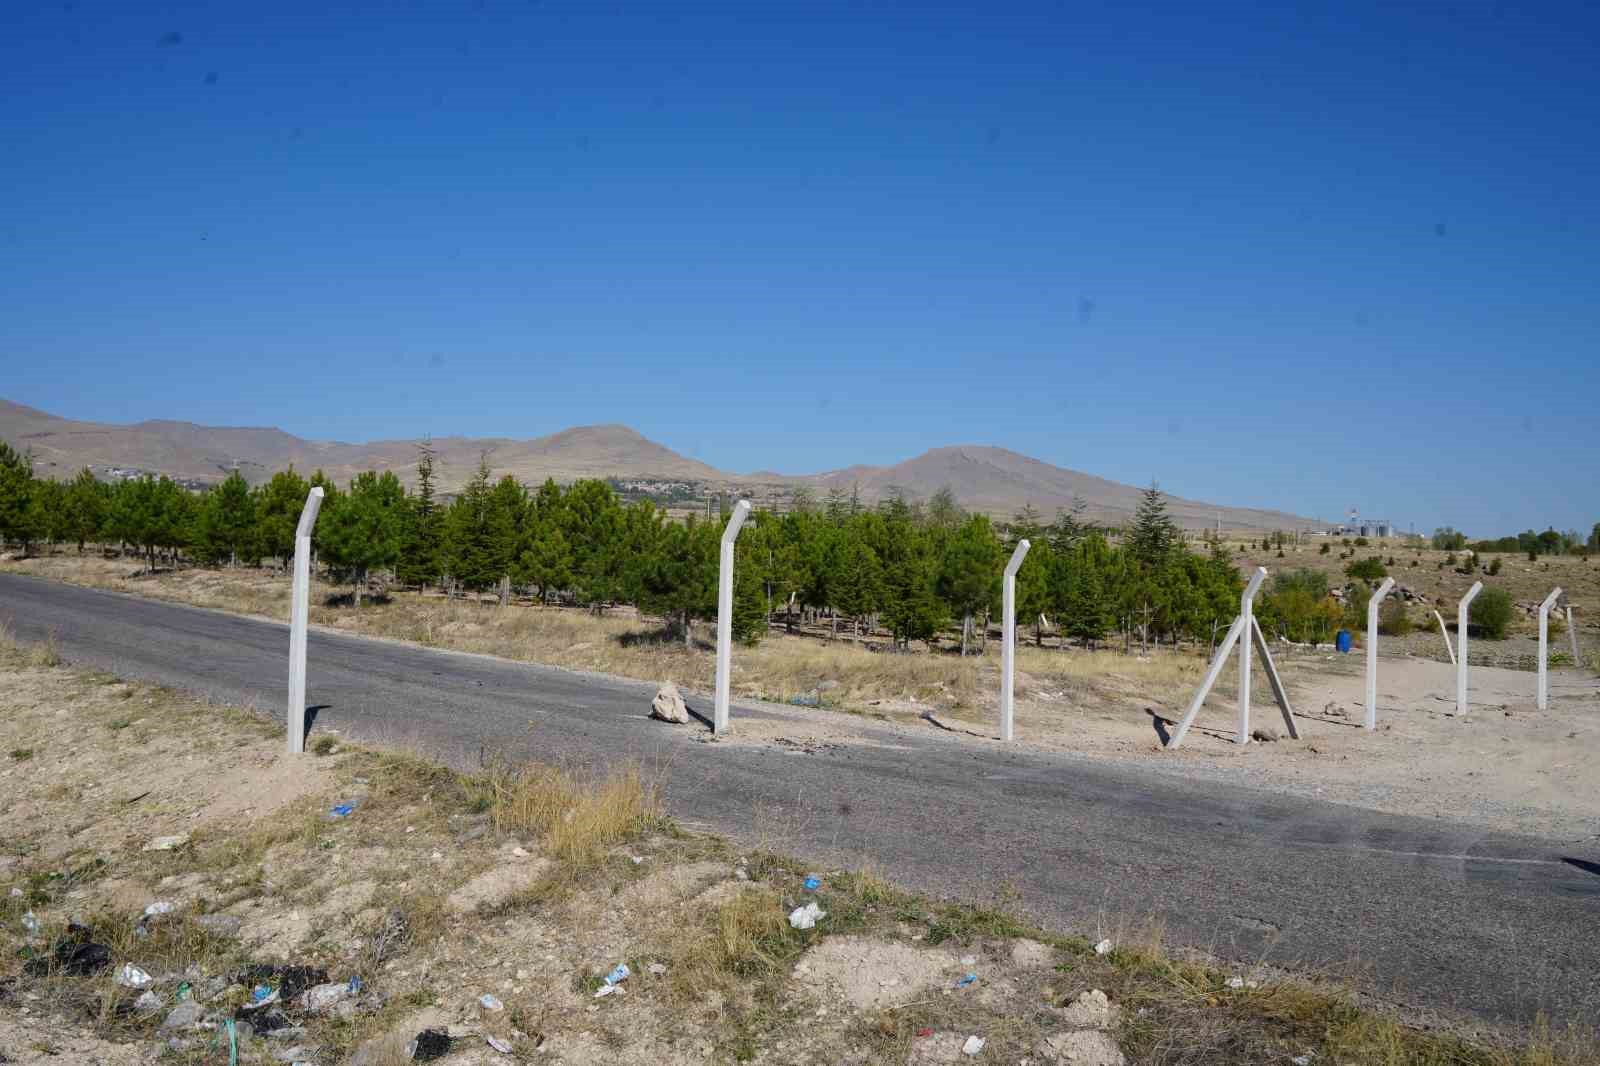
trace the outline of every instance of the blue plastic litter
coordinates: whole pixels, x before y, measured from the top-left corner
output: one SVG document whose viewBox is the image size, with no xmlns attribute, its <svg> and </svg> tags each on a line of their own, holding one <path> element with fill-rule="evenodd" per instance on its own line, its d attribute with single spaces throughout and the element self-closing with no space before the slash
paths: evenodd
<svg viewBox="0 0 1600 1066">
<path fill-rule="evenodd" d="M 806 891 L 815 891 L 819 889 L 821 885 L 820 879 L 813 877 L 807 877 L 802 884 Z"/>
<path fill-rule="evenodd" d="M 956 987 L 966 987 L 976 982 L 978 976 L 974 973 L 969 973 L 960 978 L 956 984 Z"/>
<path fill-rule="evenodd" d="M 605 978 L 604 983 L 608 986 L 612 986 L 618 984 L 631 975 L 631 971 L 626 963 L 619 963 Z"/>
<path fill-rule="evenodd" d="M 349 816 L 355 809 L 355 804 L 342 804 L 336 806 L 331 809 L 331 814 L 335 817 L 343 818 Z"/>
<path fill-rule="evenodd" d="M 821 703 L 821 699 L 820 695 L 814 694 L 803 694 L 791 698 L 789 701 L 791 705 L 807 707 L 820 707 Z"/>
<path fill-rule="evenodd" d="M 362 987 L 362 981 L 358 974 L 349 979 L 348 989 L 351 994 L 355 994 L 360 992 Z"/>
<path fill-rule="evenodd" d="M 272 997 L 274 991 L 269 985 L 259 985 L 252 991 L 252 998 L 255 1003 L 263 1003 Z"/>
</svg>

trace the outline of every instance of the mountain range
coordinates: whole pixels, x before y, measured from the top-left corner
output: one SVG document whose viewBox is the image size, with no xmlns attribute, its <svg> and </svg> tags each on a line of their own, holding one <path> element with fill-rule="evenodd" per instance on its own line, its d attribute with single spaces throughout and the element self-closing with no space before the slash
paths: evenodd
<svg viewBox="0 0 1600 1066">
<path fill-rule="evenodd" d="M 580 426 L 535 439 L 447 437 L 433 439 L 441 491 L 456 491 L 470 478 L 484 452 L 496 474 L 511 473 L 526 483 L 594 477 L 679 486 L 679 492 L 741 491 L 763 500 L 807 488 L 818 498 L 836 490 L 873 502 L 894 490 L 922 500 L 947 487 L 967 509 L 1006 517 L 1030 505 L 1047 521 L 1079 496 L 1091 518 L 1112 524 L 1128 519 L 1144 490 L 990 446 L 964 445 L 937 448 L 890 466 L 859 465 L 817 474 L 787 475 L 764 471 L 746 475 L 725 472 L 679 454 L 623 425 Z M 65 480 L 87 465 L 103 478 L 150 472 L 194 483 L 218 482 L 236 469 L 253 484 L 292 464 L 305 473 L 319 468 L 341 483 L 362 470 L 393 470 L 410 484 L 414 479 L 417 441 L 393 440 L 356 443 L 305 440 L 274 428 L 211 427 L 163 419 L 122 425 L 75 421 L 0 399 L 0 438 L 32 453 L 37 475 Z M 1218 522 L 1232 530 L 1283 530 L 1311 528 L 1315 521 L 1277 510 L 1223 505 L 1168 496 L 1170 513 L 1185 527 L 1202 529 Z"/>
</svg>

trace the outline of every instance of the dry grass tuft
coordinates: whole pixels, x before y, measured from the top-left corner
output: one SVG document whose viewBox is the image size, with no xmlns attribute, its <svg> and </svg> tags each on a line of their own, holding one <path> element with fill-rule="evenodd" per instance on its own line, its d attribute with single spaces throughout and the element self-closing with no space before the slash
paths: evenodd
<svg viewBox="0 0 1600 1066">
<path fill-rule="evenodd" d="M 598 862 L 608 849 L 663 821 L 663 809 L 657 787 L 645 779 L 638 766 L 630 763 L 603 775 L 580 773 L 566 768 L 532 764 L 510 772 L 492 771 L 484 776 L 492 798 L 489 810 L 494 827 L 501 832 L 527 831 L 539 835 L 551 857 L 566 863 L 583 866 Z"/>
</svg>

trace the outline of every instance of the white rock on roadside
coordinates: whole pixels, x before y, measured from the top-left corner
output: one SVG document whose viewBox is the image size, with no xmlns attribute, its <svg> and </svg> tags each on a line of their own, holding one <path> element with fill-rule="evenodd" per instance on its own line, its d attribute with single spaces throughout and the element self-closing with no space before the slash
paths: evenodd
<svg viewBox="0 0 1600 1066">
<path fill-rule="evenodd" d="M 156 851 L 167 851 L 174 850 L 183 846 L 189 842 L 190 835 L 185 833 L 175 835 L 155 837 L 144 845 L 142 850 L 147 852 Z"/>
<path fill-rule="evenodd" d="M 1067 1064 L 1071 1066 L 1125 1066 L 1126 1061 L 1116 1041 L 1109 1034 L 1093 1029 L 1057 1033 L 1047 1038 L 1039 1047 L 1039 1053 L 1046 1061 Z"/>
<path fill-rule="evenodd" d="M 686 704 L 674 682 L 668 681 L 660 686 L 652 702 L 652 708 L 650 717 L 675 724 L 687 724 L 691 721 Z"/>
<path fill-rule="evenodd" d="M 977 1056 L 982 1050 L 986 1043 L 985 1039 L 976 1035 L 970 1035 L 962 1046 L 962 1053 L 970 1057 Z"/>
<path fill-rule="evenodd" d="M 1106 994 L 1101 989 L 1092 989 L 1081 994 L 1068 1006 L 1060 1011 L 1060 1015 L 1065 1024 L 1075 1029 L 1102 1029 L 1110 1027 L 1116 1016 L 1116 1008 L 1112 1006 Z"/>
<path fill-rule="evenodd" d="M 1113 950 L 1113 942 L 1108 938 L 1104 938 L 1094 946 L 1095 954 L 1103 956 Z"/>
</svg>

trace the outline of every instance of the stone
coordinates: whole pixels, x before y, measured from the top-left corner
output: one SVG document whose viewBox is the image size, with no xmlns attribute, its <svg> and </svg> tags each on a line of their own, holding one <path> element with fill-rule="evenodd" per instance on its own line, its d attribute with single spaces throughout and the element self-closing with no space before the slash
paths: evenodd
<svg viewBox="0 0 1600 1066">
<path fill-rule="evenodd" d="M 1054 961 L 1054 950 L 1050 946 L 1035 940 L 1024 938 L 1013 942 L 1011 949 L 1012 964 L 1023 969 L 1040 969 L 1052 965 Z"/>
<path fill-rule="evenodd" d="M 1116 1008 L 1111 1005 L 1105 993 L 1097 988 L 1082 993 L 1070 1004 L 1059 1011 L 1062 1020 L 1069 1026 L 1075 1029 L 1100 1029 L 1109 1028 L 1115 1020 Z"/>
<path fill-rule="evenodd" d="M 651 717 L 675 724 L 688 724 L 691 720 L 685 703 L 675 684 L 669 681 L 662 684 L 652 702 Z"/>
<path fill-rule="evenodd" d="M 183 846 L 189 842 L 190 838 L 188 833 L 155 837 L 143 846 L 142 850 L 147 852 L 154 851 L 167 851 L 174 850 Z"/>
<path fill-rule="evenodd" d="M 1263 727 L 1252 730 L 1251 739 L 1256 741 L 1266 743 L 1277 742 L 1280 738 L 1276 730 L 1269 727 Z"/>
<path fill-rule="evenodd" d="M 196 924 L 207 931 L 219 936 L 230 937 L 237 935 L 242 925 L 242 919 L 238 916 L 222 913 L 213 913 L 200 916 L 195 919 Z"/>
<path fill-rule="evenodd" d="M 200 1003 L 194 999 L 188 999 L 180 1002 L 170 1011 L 162 1024 L 162 1029 L 169 1030 L 189 1028 L 199 1023 L 204 1015 L 204 1009 Z"/>
<path fill-rule="evenodd" d="M 1070 1066 L 1125 1066 L 1126 1061 L 1116 1041 L 1107 1033 L 1092 1029 L 1056 1033 L 1044 1040 L 1038 1047 L 1039 1054 L 1048 1062 L 1066 1064 Z"/>
</svg>

